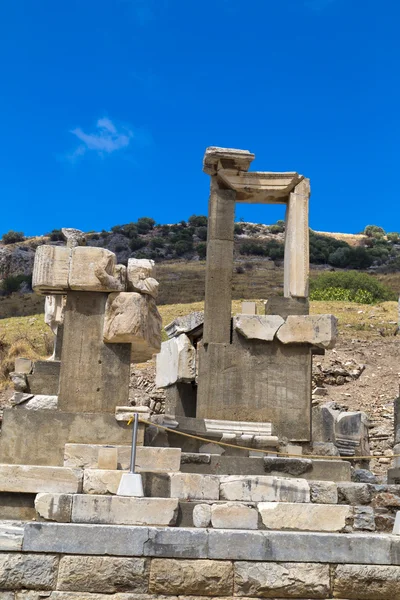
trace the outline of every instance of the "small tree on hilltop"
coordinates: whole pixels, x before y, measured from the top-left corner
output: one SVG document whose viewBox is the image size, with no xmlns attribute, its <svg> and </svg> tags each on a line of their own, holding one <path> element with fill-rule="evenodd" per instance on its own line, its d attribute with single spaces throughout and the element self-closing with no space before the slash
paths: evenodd
<svg viewBox="0 0 400 600">
<path fill-rule="evenodd" d="M 2 242 L 5 244 L 9 244 L 16 243 L 24 241 L 25 237 L 23 232 L 18 232 L 11 230 L 8 232 L 3 234 L 2 238 Z"/>
<path fill-rule="evenodd" d="M 385 235 L 385 230 L 381 227 L 374 225 L 367 225 L 364 230 L 364 234 L 368 237 L 380 237 Z"/>
</svg>

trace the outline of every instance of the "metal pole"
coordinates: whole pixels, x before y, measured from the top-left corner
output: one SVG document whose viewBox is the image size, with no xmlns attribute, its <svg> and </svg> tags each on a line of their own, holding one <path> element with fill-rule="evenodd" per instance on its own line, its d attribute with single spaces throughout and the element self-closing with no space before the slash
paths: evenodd
<svg viewBox="0 0 400 600">
<path fill-rule="evenodd" d="M 137 442 L 138 424 L 138 413 L 134 413 L 134 420 L 132 438 L 131 458 L 130 461 L 130 473 L 133 474 L 135 473 L 135 469 L 136 449 Z"/>
</svg>

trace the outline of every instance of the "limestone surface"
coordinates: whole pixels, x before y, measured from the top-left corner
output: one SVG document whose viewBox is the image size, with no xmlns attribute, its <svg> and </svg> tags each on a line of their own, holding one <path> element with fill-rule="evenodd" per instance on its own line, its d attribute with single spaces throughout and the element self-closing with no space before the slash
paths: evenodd
<svg viewBox="0 0 400 600">
<path fill-rule="evenodd" d="M 127 273 L 127 290 L 150 295 L 154 298 L 156 298 L 158 294 L 158 287 L 159 285 L 157 281 L 154 277 L 155 273 L 155 265 L 154 260 L 129 258 L 128 262 Z"/>
<path fill-rule="evenodd" d="M 66 493 L 77 493 L 80 491 L 82 479 L 82 471 L 63 467 L 58 467 L 27 465 L 6 465 L 4 464 L 0 466 L 0 492 L 40 493 L 41 492 Z"/>
<path fill-rule="evenodd" d="M 308 343 L 325 349 L 334 348 L 337 336 L 337 319 L 332 315 L 289 315 L 284 325 L 277 331 L 277 337 L 283 344 L 295 344 L 299 343 L 304 344 Z"/>
<path fill-rule="evenodd" d="M 67 590 L 83 592 L 111 593 L 134 590 L 138 593 L 146 593 L 148 589 L 148 560 L 143 558 L 131 558 L 96 556 L 65 556 L 60 559 L 58 582 L 57 586 L 58 590 Z"/>
<path fill-rule="evenodd" d="M 126 525 L 174 525 L 176 521 L 178 509 L 178 500 L 175 498 L 144 498 L 109 496 L 92 495 L 76 495 L 74 499 L 72 513 L 72 522 L 77 523 L 88 523 Z"/>
<path fill-rule="evenodd" d="M 334 597 L 339 598 L 355 598 L 358 600 L 400 600 L 400 568 L 397 566 L 365 565 L 337 565 L 334 576 Z"/>
<path fill-rule="evenodd" d="M 229 502 L 225 503 L 212 505 L 211 510 L 211 522 L 213 527 L 217 529 L 240 529 L 253 530 L 258 528 L 258 511 L 254 508 L 245 505 L 245 504 L 234 502 Z"/>
<path fill-rule="evenodd" d="M 196 374 L 196 351 L 186 334 L 182 334 L 162 343 L 161 350 L 156 359 L 156 388 L 166 388 L 178 382 L 183 383 L 189 383 L 195 380 Z"/>
<path fill-rule="evenodd" d="M 22 589 L 45 590 L 51 590 L 55 588 L 57 580 L 58 557 L 49 554 L 43 555 L 12 553 L 0 553 L 0 590 L 18 590 Z"/>
<path fill-rule="evenodd" d="M 23 534 L 23 528 L 12 523 L 0 523 L 0 552 L 9 551 L 16 551 L 21 550 L 22 546 Z"/>
<path fill-rule="evenodd" d="M 35 508 L 39 516 L 46 520 L 50 521 L 63 522 L 67 523 L 71 521 L 72 501 L 72 495 L 68 494 L 59 494 L 39 493 L 35 499 Z"/>
<path fill-rule="evenodd" d="M 37 248 L 35 255 L 35 259 L 32 280 L 32 289 L 37 292 L 42 294 L 55 293 L 65 293 L 68 288 L 68 283 L 71 251 L 69 248 L 56 246 L 42 245 Z"/>
<path fill-rule="evenodd" d="M 98 469 L 85 469 L 84 473 L 83 488 L 83 492 L 86 494 L 102 495 L 107 494 L 116 494 L 122 477 L 123 471 Z"/>
<path fill-rule="evenodd" d="M 258 507 L 263 523 L 267 529 L 331 532 L 342 531 L 346 525 L 346 519 L 350 518 L 353 513 L 352 508 L 344 505 L 311 504 L 268 502 L 259 503 Z"/>
<path fill-rule="evenodd" d="M 162 321 L 154 300 L 151 296 L 139 294 L 134 292 L 109 293 L 106 306 L 104 321 L 103 339 L 105 343 L 127 343 L 132 344 L 132 362 L 143 362 L 150 359 L 152 355 L 159 352 L 161 347 L 161 333 Z"/>
<path fill-rule="evenodd" d="M 195 527 L 201 528 L 205 528 L 209 526 L 211 522 L 211 505 L 207 504 L 197 504 L 193 510 L 193 523 Z"/>
<path fill-rule="evenodd" d="M 72 249 L 69 276 L 69 285 L 70 289 L 75 290 L 105 292 L 115 289 L 115 287 L 109 285 L 107 281 L 107 276 L 115 277 L 116 271 L 116 258 L 115 254 L 108 250 L 103 248 L 93 247 L 85 247 L 77 246 Z"/>
<path fill-rule="evenodd" d="M 173 473 L 170 475 L 171 493 L 171 497 L 183 500 L 219 500 L 219 478 L 216 476 L 191 473 Z"/>
<path fill-rule="evenodd" d="M 335 482 L 323 481 L 309 481 L 310 489 L 311 502 L 319 504 L 338 504 L 338 495 L 337 486 Z"/>
<path fill-rule="evenodd" d="M 136 453 L 136 459 L 135 468 L 139 471 L 174 472 L 180 470 L 181 452 L 181 448 L 167 448 L 144 446 L 138 445 Z M 98 462 L 99 450 L 104 446 L 93 444 L 65 444 L 64 466 L 76 468 L 94 469 L 98 469 Z M 127 470 L 129 468 L 130 460 L 131 446 L 120 446 L 115 446 L 117 453 L 118 468 Z"/>
<path fill-rule="evenodd" d="M 284 319 L 278 315 L 256 315 L 242 314 L 234 317 L 233 321 L 235 329 L 247 339 L 256 339 L 266 341 L 272 341 L 279 328 L 283 325 Z"/>
<path fill-rule="evenodd" d="M 308 503 L 310 500 L 310 489 L 309 484 L 306 480 L 278 478 L 270 476 L 220 476 L 220 498 L 231 501 L 272 502 L 295 502 Z"/>
<path fill-rule="evenodd" d="M 149 593 L 162 594 L 196 595 L 208 596 L 224 596 L 232 594 L 233 582 L 233 565 L 230 561 L 196 560 L 153 559 L 151 563 L 149 589 Z"/>
<path fill-rule="evenodd" d="M 306 563 L 268 563 L 240 562 L 234 563 L 235 573 L 235 579 L 234 592 L 236 596 L 278 598 L 327 598 L 330 591 L 329 565 Z"/>
</svg>

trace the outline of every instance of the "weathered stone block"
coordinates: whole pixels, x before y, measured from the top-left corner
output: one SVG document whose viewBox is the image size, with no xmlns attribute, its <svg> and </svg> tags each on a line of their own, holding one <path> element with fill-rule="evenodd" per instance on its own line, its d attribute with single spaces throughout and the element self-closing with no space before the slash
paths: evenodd
<svg viewBox="0 0 400 600">
<path fill-rule="evenodd" d="M 223 529 L 247 529 L 252 530 L 258 528 L 258 511 L 255 509 L 240 503 L 230 502 L 220 504 L 214 504 L 211 508 L 211 523 L 214 528 Z"/>
<path fill-rule="evenodd" d="M 136 292 L 150 295 L 155 298 L 157 297 L 159 285 L 155 278 L 155 265 L 154 260 L 129 258 L 128 262 L 127 271 L 127 291 Z"/>
<path fill-rule="evenodd" d="M 144 548 L 144 555 L 148 556 L 168 558 L 208 558 L 208 531 L 189 528 L 164 528 L 149 528 L 148 533 L 148 539 L 145 543 Z"/>
<path fill-rule="evenodd" d="M 151 447 L 139 445 L 136 451 L 136 458 L 135 469 L 138 471 L 168 472 L 180 471 L 181 452 L 181 448 L 173 448 Z M 95 444 L 65 444 L 64 466 L 79 468 L 92 469 L 98 468 L 98 454 L 99 450 L 102 446 Z M 130 462 L 131 446 L 115 446 L 118 456 L 118 468 L 124 470 L 128 469 Z M 143 438 L 137 442 L 143 445 Z"/>
<path fill-rule="evenodd" d="M 161 333 L 162 321 L 153 298 L 133 292 L 109 293 L 106 306 L 104 321 L 103 339 L 105 343 L 127 343 L 132 344 L 131 358 L 135 362 L 143 362 L 150 359 L 152 355 L 159 352 L 161 347 Z"/>
<path fill-rule="evenodd" d="M 355 506 L 354 509 L 354 516 L 353 529 L 356 531 L 375 531 L 376 527 L 375 524 L 375 513 L 373 508 L 369 506 Z"/>
<path fill-rule="evenodd" d="M 186 473 L 173 473 L 170 475 L 171 487 L 171 497 L 186 500 L 219 500 L 219 479 L 217 476 Z"/>
<path fill-rule="evenodd" d="M 100 447 L 98 451 L 98 469 L 115 470 L 118 468 L 118 449 L 115 447 Z"/>
<path fill-rule="evenodd" d="M 9 551 L 18 551 L 22 549 L 23 533 L 23 528 L 15 525 L 11 522 L 12 523 L 0 523 L 0 552 Z"/>
<path fill-rule="evenodd" d="M 211 505 L 207 504 L 197 504 L 193 510 L 193 523 L 195 527 L 201 528 L 205 528 L 209 526 L 211 522 Z"/>
<path fill-rule="evenodd" d="M 337 487 L 338 491 L 339 502 L 347 504 L 356 505 L 360 505 L 369 504 L 372 498 L 371 491 L 368 484 L 347 482 L 340 482 Z"/>
<path fill-rule="evenodd" d="M 153 559 L 151 563 L 149 586 L 149 592 L 157 594 L 199 595 L 206 596 L 219 596 L 232 595 L 233 585 L 233 566 L 231 562 L 225 561 L 203 560 L 191 560 Z"/>
<path fill-rule="evenodd" d="M 311 502 L 319 504 L 338 504 L 338 495 L 337 486 L 335 482 L 323 481 L 310 481 L 310 490 Z"/>
<path fill-rule="evenodd" d="M 10 465 L 4 464 L 0 466 L 0 492 L 7 492 L 37 493 L 42 492 L 67 493 L 79 493 L 82 483 L 82 471 L 63 467 L 45 467 L 30 465 Z"/>
<path fill-rule="evenodd" d="M 20 357 L 15 359 L 15 364 L 14 371 L 18 373 L 22 373 L 27 374 L 31 373 L 33 364 L 33 361 L 30 359 Z"/>
<path fill-rule="evenodd" d="M 277 333 L 277 338 L 284 344 L 303 344 L 307 343 L 319 347 L 328 349 L 335 346 L 337 335 L 337 319 L 332 315 L 289 315 L 286 320 L 285 324 L 280 327 Z"/>
<path fill-rule="evenodd" d="M 68 247 L 62 247 L 46 245 L 41 245 L 36 249 L 32 280 L 32 287 L 34 291 L 44 294 L 51 293 L 65 293 L 68 289 L 68 281 L 71 251 Z"/>
<path fill-rule="evenodd" d="M 35 395 L 57 396 L 59 390 L 60 368 L 60 360 L 54 360 L 48 361 L 42 360 L 33 361 L 33 368 L 32 373 L 27 375 L 28 384 L 30 392 Z"/>
<path fill-rule="evenodd" d="M 24 402 L 15 406 L 19 410 L 56 410 L 58 406 L 58 396 L 48 395 L 34 395 Z"/>
<path fill-rule="evenodd" d="M 156 359 L 156 388 L 164 388 L 170 386 L 176 383 L 189 383 L 195 380 L 196 374 L 196 351 L 186 334 L 182 334 L 162 343 L 161 350 Z"/>
<path fill-rule="evenodd" d="M 71 521 L 72 503 L 73 499 L 72 495 L 66 494 L 59 494 L 39 493 L 35 499 L 35 508 L 40 517 L 46 520 L 67 523 Z"/>
<path fill-rule="evenodd" d="M 349 565 L 337 565 L 335 572 L 333 582 L 334 597 L 361 600 L 400 600 L 400 568 L 396 566 L 356 565 L 347 564 Z"/>
<path fill-rule="evenodd" d="M 51 548 L 54 553 L 68 554 L 117 555 L 124 556 L 128 555 L 139 556 L 144 555 L 144 546 L 149 536 L 149 531 L 147 527 L 122 526 L 108 525 L 41 523 L 30 522 L 25 525 L 23 545 L 24 552 L 49 552 Z"/>
<path fill-rule="evenodd" d="M 261 502 L 258 507 L 263 523 L 267 529 L 333 532 L 342 531 L 346 525 L 346 519 L 352 516 L 352 508 L 347 506 L 340 505 L 314 504 L 302 504 L 270 502 Z"/>
<path fill-rule="evenodd" d="M 310 490 L 308 482 L 304 480 L 278 478 L 266 476 L 233 476 L 220 476 L 220 498 L 231 501 L 274 502 L 280 501 L 285 502 L 310 502 Z"/>
<path fill-rule="evenodd" d="M 148 589 L 148 575 L 149 569 L 148 560 L 143 558 L 135 558 L 80 556 L 63 556 L 60 561 L 57 589 L 63 590 L 110 593 L 125 591 L 134 591 L 138 593 L 146 593 Z"/>
<path fill-rule="evenodd" d="M 178 509 L 178 500 L 174 498 L 144 498 L 109 496 L 88 495 L 76 495 L 74 499 L 72 513 L 72 522 L 77 523 L 89 523 L 127 525 L 174 525 L 176 521 Z"/>
<path fill-rule="evenodd" d="M 369 420 L 367 415 L 362 412 L 359 411 L 355 412 L 344 412 L 339 415 L 335 424 L 335 441 L 342 455 L 354 455 L 364 456 L 369 455 L 370 451 L 369 444 Z"/>
<path fill-rule="evenodd" d="M 393 529 L 393 534 L 396 535 L 400 535 L 400 511 L 397 511 L 396 516 L 396 517 Z"/>
<path fill-rule="evenodd" d="M 47 554 L 48 555 L 21 554 L 17 553 L 0 553 L 0 589 L 5 590 L 35 589 L 38 590 L 51 590 L 55 588 L 57 579 L 58 557 Z"/>
<path fill-rule="evenodd" d="M 306 563 L 267 563 L 239 562 L 234 563 L 235 577 L 234 594 L 238 596 L 273 598 L 279 597 L 294 598 L 327 598 L 330 591 L 329 565 Z"/>
<path fill-rule="evenodd" d="M 69 287 L 73 290 L 104 292 L 123 289 L 119 280 L 115 278 L 116 272 L 116 257 L 114 253 L 104 248 L 79 246 L 72 249 L 69 276 Z M 110 278 L 109 282 L 104 279 Z"/>
<path fill-rule="evenodd" d="M 83 483 L 83 492 L 86 494 L 102 495 L 109 494 L 117 494 L 123 471 L 114 470 L 92 469 L 85 469 Z"/>
<path fill-rule="evenodd" d="M 274 338 L 277 331 L 284 324 L 284 319 L 277 315 L 245 315 L 241 314 L 234 317 L 233 322 L 234 328 L 247 339 L 256 339 L 266 341 L 272 341 Z"/>
</svg>

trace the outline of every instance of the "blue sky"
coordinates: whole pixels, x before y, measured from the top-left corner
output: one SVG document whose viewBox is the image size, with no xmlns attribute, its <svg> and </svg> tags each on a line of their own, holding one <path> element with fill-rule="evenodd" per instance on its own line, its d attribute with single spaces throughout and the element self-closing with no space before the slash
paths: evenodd
<svg viewBox="0 0 400 600">
<path fill-rule="evenodd" d="M 212 145 L 248 149 L 256 154 L 253 170 L 296 170 L 311 178 L 312 190 L 310 224 L 316 230 L 356 232 L 368 224 L 379 224 L 389 231 L 400 230 L 398 172 L 399 106 L 399 40 L 400 2 L 394 0 L 116 0 L 3 0 L 0 4 L 0 112 L 2 119 L 0 153 L 0 234 L 13 228 L 31 236 L 64 226 L 96 231 L 150 215 L 160 223 L 169 223 L 207 212 L 209 177 L 202 173 L 202 158 L 206 147 Z M 283 216 L 282 208 L 237 205 L 237 218 L 269 223 Z"/>
</svg>

